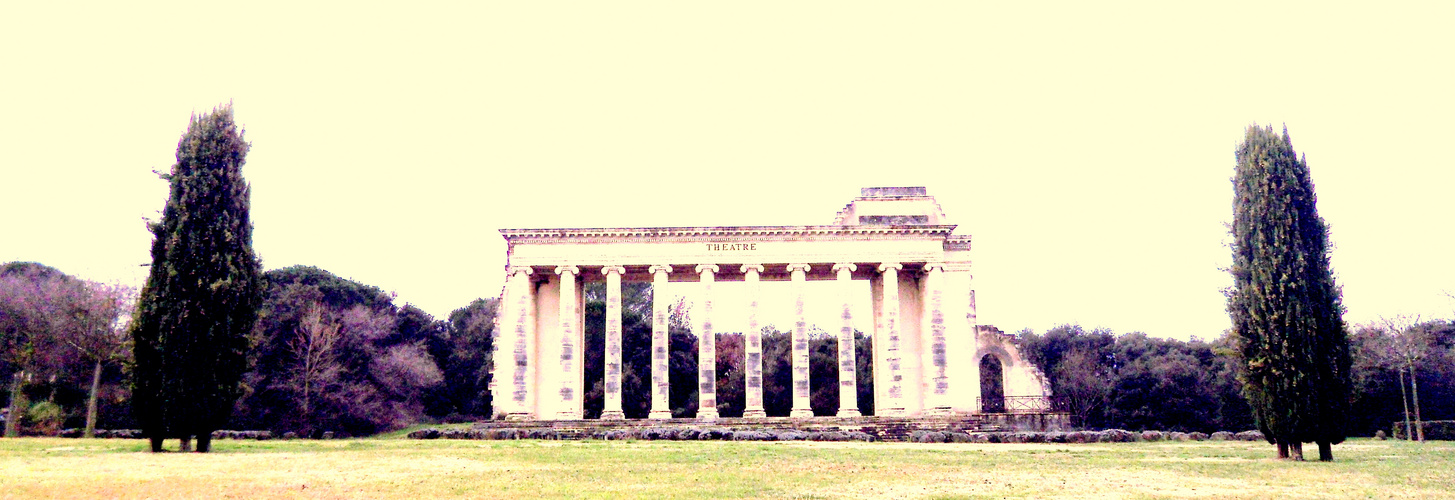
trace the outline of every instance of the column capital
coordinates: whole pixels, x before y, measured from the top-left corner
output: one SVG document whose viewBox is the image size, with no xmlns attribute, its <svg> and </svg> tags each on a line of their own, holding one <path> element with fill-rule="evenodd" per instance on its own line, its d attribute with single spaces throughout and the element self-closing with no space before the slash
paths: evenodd
<svg viewBox="0 0 1455 500">
<path fill-rule="evenodd" d="M 559 266 L 554 269 L 555 274 L 561 275 L 565 273 L 570 273 L 574 275 L 580 275 L 580 269 L 578 266 L 570 265 L 565 266 Z"/>
<path fill-rule="evenodd" d="M 849 272 L 853 272 L 857 270 L 857 265 L 852 263 L 837 263 L 832 266 L 832 270 L 836 273 L 846 268 Z"/>
<path fill-rule="evenodd" d="M 715 274 L 720 272 L 720 267 L 716 264 L 700 264 L 695 267 L 695 271 L 700 274 L 704 273 L 704 270 Z"/>
<path fill-rule="evenodd" d="M 811 265 L 804 263 L 794 263 L 792 264 L 788 264 L 786 268 L 787 272 L 802 271 L 806 273 L 811 270 Z"/>
<path fill-rule="evenodd" d="M 935 271 L 945 271 L 945 264 L 942 262 L 926 262 L 923 267 L 923 272 L 928 273 Z"/>
<path fill-rule="evenodd" d="M 507 269 L 508 275 L 513 276 L 517 274 L 521 274 L 530 275 L 533 273 L 533 269 L 529 266 L 509 266 Z"/>
<path fill-rule="evenodd" d="M 882 263 L 877 268 L 879 272 L 883 273 L 890 269 L 898 271 L 903 269 L 903 264 L 896 262 L 888 262 Z"/>
<path fill-rule="evenodd" d="M 740 268 L 740 272 L 746 274 L 750 270 L 760 273 L 764 272 L 765 270 L 764 266 L 760 264 L 743 264 Z"/>
<path fill-rule="evenodd" d="M 602 268 L 601 272 L 605 275 L 608 275 L 614 272 L 618 275 L 624 274 L 626 269 L 622 266 L 618 266 L 610 265 Z"/>
<path fill-rule="evenodd" d="M 651 265 L 649 268 L 649 273 L 655 274 L 659 272 L 666 273 L 670 274 L 673 270 L 672 265 L 660 264 L 658 265 Z"/>
</svg>

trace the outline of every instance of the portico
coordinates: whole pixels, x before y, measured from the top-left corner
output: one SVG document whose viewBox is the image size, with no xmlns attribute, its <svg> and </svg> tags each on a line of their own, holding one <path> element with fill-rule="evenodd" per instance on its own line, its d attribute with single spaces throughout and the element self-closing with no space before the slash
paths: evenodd
<svg viewBox="0 0 1455 500">
<path fill-rule="evenodd" d="M 842 323 L 818 326 L 837 335 L 839 400 L 838 417 L 857 417 L 854 326 L 873 336 L 874 400 L 877 415 L 899 416 L 966 414 L 980 412 L 982 355 L 994 353 L 1003 366 L 1006 396 L 1046 396 L 1044 382 L 1002 335 L 982 335 L 976 317 L 968 236 L 957 235 L 925 188 L 867 188 L 828 225 L 555 229 L 501 229 L 508 244 L 507 278 L 498 323 L 492 388 L 496 412 L 513 419 L 582 419 L 583 408 L 584 283 L 601 281 L 606 287 L 604 419 L 622 419 L 622 283 L 648 282 L 653 286 L 649 419 L 669 418 L 668 321 L 672 283 L 696 282 L 700 295 L 692 316 L 694 333 L 703 339 L 714 339 L 714 319 L 732 317 L 737 324 L 746 318 L 744 418 L 763 417 L 763 353 L 758 318 L 763 282 L 787 282 L 792 291 L 792 418 L 810 418 L 809 322 L 804 313 L 806 303 L 829 303 L 841 308 Z M 718 419 L 715 342 L 698 341 L 698 420 Z M 747 308 L 714 308 L 715 283 L 745 282 Z M 856 318 L 850 304 L 863 289 L 861 281 L 868 281 L 873 317 Z M 838 294 L 807 294 L 807 281 L 834 281 Z"/>
</svg>

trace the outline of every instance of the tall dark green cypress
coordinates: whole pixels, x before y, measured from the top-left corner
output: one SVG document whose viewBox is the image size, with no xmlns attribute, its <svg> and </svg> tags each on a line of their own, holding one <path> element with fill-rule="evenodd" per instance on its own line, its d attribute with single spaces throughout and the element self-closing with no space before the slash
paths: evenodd
<svg viewBox="0 0 1455 500">
<path fill-rule="evenodd" d="M 140 298 L 132 328 L 135 356 L 133 407 L 141 428 L 151 438 L 152 451 L 161 451 L 162 439 L 197 437 L 197 452 L 209 451 L 211 432 L 226 423 L 240 392 L 240 381 L 246 367 L 247 335 L 254 325 L 261 300 L 261 264 L 252 250 L 249 187 L 240 173 L 249 147 L 228 103 L 202 116 L 193 115 L 188 129 L 178 142 L 175 165 L 161 177 L 169 182 L 170 192 L 161 220 L 148 226 L 154 237 L 150 273 Z"/>
<path fill-rule="evenodd" d="M 1277 445 L 1280 458 L 1302 459 L 1302 442 L 1318 443 L 1321 460 L 1332 460 L 1331 445 L 1343 442 L 1349 402 L 1351 358 L 1342 316 L 1341 293 L 1334 280 L 1328 254 L 1328 228 L 1316 212 L 1316 198 L 1306 161 L 1294 152 L 1286 128 L 1280 137 L 1271 127 L 1249 126 L 1244 141 L 1236 151 L 1232 235 L 1234 285 L 1228 292 L 1228 309 L 1242 364 L 1244 391 L 1260 428 L 1271 444 Z"/>
</svg>

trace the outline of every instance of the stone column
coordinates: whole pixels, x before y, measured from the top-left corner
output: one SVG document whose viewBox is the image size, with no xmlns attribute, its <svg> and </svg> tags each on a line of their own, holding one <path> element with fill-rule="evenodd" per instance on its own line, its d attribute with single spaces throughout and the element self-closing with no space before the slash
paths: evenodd
<svg viewBox="0 0 1455 500">
<path fill-rule="evenodd" d="M 669 399 L 669 334 L 670 296 L 668 292 L 669 274 L 672 270 L 671 265 L 653 265 L 649 269 L 653 276 L 653 321 L 651 347 L 651 371 L 652 395 L 649 415 L 650 419 L 671 419 Z"/>
<path fill-rule="evenodd" d="M 600 419 L 609 420 L 619 420 L 625 418 L 622 408 L 622 305 L 621 278 L 626 269 L 620 266 L 605 266 L 601 272 L 606 275 L 605 350 L 604 384 L 605 388 L 603 412 Z"/>
<path fill-rule="evenodd" d="M 788 264 L 787 269 L 791 274 L 791 281 L 795 298 L 795 322 L 792 334 L 792 372 L 793 396 L 790 417 L 797 418 L 813 417 L 810 400 L 809 357 L 809 343 L 805 313 L 806 273 L 812 268 L 807 264 Z"/>
<path fill-rule="evenodd" d="M 980 400 L 981 390 L 979 364 L 980 358 L 983 354 L 980 349 L 980 337 L 978 325 L 975 290 L 968 290 L 968 310 L 966 316 L 970 327 L 969 346 L 973 370 L 969 371 L 962 370 L 961 373 L 971 373 L 957 385 L 957 389 L 962 391 L 969 390 L 969 395 L 962 394 L 962 398 L 972 402 L 970 411 L 976 413 L 983 412 L 983 406 L 973 403 Z M 1002 377 L 1002 388 L 1004 388 L 1004 371 Z"/>
<path fill-rule="evenodd" d="M 765 270 L 761 264 L 746 264 L 741 266 L 740 270 L 745 276 L 749 304 L 748 309 L 748 322 L 745 343 L 745 403 L 744 418 L 762 418 L 766 416 L 762 401 L 763 395 L 762 374 L 763 368 L 761 328 L 759 324 L 760 273 Z"/>
<path fill-rule="evenodd" d="M 699 348 L 699 406 L 696 418 L 704 420 L 715 420 L 719 417 L 716 405 L 715 382 L 716 376 L 715 335 L 713 329 L 712 285 L 715 279 L 715 273 L 719 272 L 719 266 L 714 264 L 697 265 L 695 269 L 699 274 L 702 291 L 702 306 L 700 310 L 700 317 L 698 338 Z"/>
<path fill-rule="evenodd" d="M 852 312 L 852 273 L 858 267 L 851 263 L 840 263 L 833 266 L 842 302 L 842 309 L 841 313 L 842 323 L 838 337 L 838 372 L 840 404 L 836 417 L 855 417 L 862 416 L 857 406 L 856 359 Z"/>
<path fill-rule="evenodd" d="M 928 363 L 924 364 L 924 376 L 930 381 L 925 398 L 928 413 L 934 415 L 948 414 L 950 409 L 948 398 L 949 382 L 947 375 L 947 359 L 946 330 L 943 295 L 944 283 L 944 263 L 929 262 L 925 264 L 925 305 L 929 328 L 923 330 L 926 336 L 923 346 L 928 346 Z"/>
<path fill-rule="evenodd" d="M 581 409 L 581 392 L 579 387 L 582 382 L 579 368 L 580 352 L 575 325 L 579 317 L 576 295 L 576 276 L 581 272 L 578 266 L 559 266 L 554 270 L 560 277 L 559 307 L 561 380 L 560 393 L 561 408 L 556 418 L 564 420 L 578 420 L 582 418 Z"/>
<path fill-rule="evenodd" d="M 903 397 L 903 376 L 901 370 L 902 358 L 899 319 L 899 295 L 898 272 L 904 267 L 899 263 L 883 263 L 877 268 L 882 274 L 882 310 L 885 338 L 874 338 L 875 342 L 884 342 L 886 346 L 884 351 L 885 355 L 884 365 L 887 370 L 889 383 L 887 390 L 888 399 L 885 403 L 882 415 L 891 416 L 902 416 L 905 412 Z M 881 369 L 881 365 L 875 363 L 875 370 Z M 876 406 L 876 414 L 880 411 Z"/>
<path fill-rule="evenodd" d="M 509 358 L 497 357 L 496 367 L 506 367 L 507 377 L 496 376 L 492 383 L 498 386 L 500 380 L 509 380 L 508 398 L 501 398 L 505 409 L 507 419 L 516 420 L 528 419 L 532 417 L 528 397 L 532 389 L 529 382 L 530 356 L 529 341 L 534 325 L 530 318 L 530 313 L 532 306 L 530 276 L 534 270 L 527 266 L 514 266 L 509 269 L 509 294 L 512 300 L 510 322 L 511 334 L 509 338 L 511 349 Z M 506 391 L 496 391 L 496 395 Z M 503 351 L 497 347 L 496 352 Z"/>
</svg>

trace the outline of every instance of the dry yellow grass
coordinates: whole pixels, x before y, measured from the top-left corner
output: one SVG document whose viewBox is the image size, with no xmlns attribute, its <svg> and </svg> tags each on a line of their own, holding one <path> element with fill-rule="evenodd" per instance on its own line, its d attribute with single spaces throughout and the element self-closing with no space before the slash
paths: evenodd
<svg viewBox="0 0 1455 500">
<path fill-rule="evenodd" d="M 1263 443 L 999 444 L 650 442 L 424 441 L 389 439 L 318 441 L 219 442 L 213 454 L 147 453 L 141 440 L 0 439 L 0 498 L 888 498 L 1455 498 L 1455 446 L 1442 442 L 1418 444 L 1361 440 L 1335 447 L 1337 463 L 1289 463 L 1270 459 L 1272 448 Z"/>
</svg>

